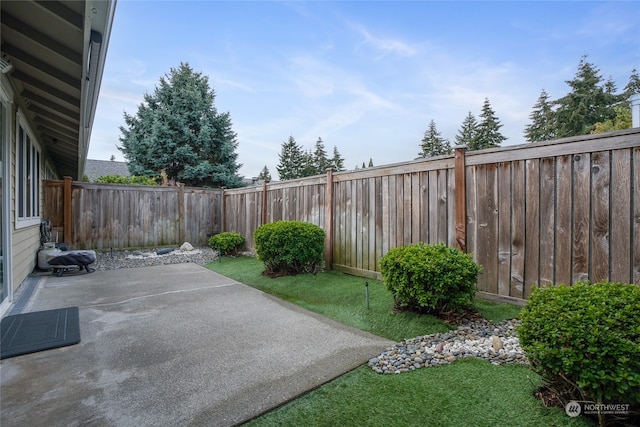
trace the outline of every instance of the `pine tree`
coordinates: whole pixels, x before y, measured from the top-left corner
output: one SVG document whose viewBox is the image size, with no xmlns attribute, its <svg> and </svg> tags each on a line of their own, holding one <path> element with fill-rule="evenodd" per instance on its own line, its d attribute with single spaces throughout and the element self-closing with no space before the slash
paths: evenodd
<svg viewBox="0 0 640 427">
<path fill-rule="evenodd" d="M 258 176 L 257 179 L 266 182 L 270 182 L 272 179 L 270 172 L 266 165 L 265 165 Z"/>
<path fill-rule="evenodd" d="M 333 149 L 333 156 L 331 160 L 330 161 L 330 166 L 333 170 L 338 172 L 346 170 L 344 166 L 344 160 L 340 154 L 336 146 L 334 146 Z"/>
<path fill-rule="evenodd" d="M 276 167 L 280 180 L 286 180 L 298 178 L 303 176 L 303 171 L 305 164 L 305 154 L 295 140 L 293 136 L 290 136 L 287 142 L 283 142 L 279 156 L 279 163 Z"/>
<path fill-rule="evenodd" d="M 503 126 L 500 122 L 492 108 L 488 99 L 485 99 L 480 116 L 481 119 L 478 128 L 477 139 L 474 144 L 468 146 L 469 150 L 478 150 L 499 147 L 502 142 L 507 139 L 500 133 L 499 129 Z"/>
<path fill-rule="evenodd" d="M 442 138 L 440 132 L 437 131 L 435 121 L 432 119 L 427 130 L 425 131 L 421 146 L 421 152 L 417 155 L 421 158 L 433 157 L 452 153 L 452 149 L 448 139 Z"/>
<path fill-rule="evenodd" d="M 628 102 L 630 97 L 635 94 L 640 94 L 640 77 L 636 68 L 633 68 L 629 81 L 625 87 L 622 97 L 624 101 Z"/>
<path fill-rule="evenodd" d="M 464 120 L 455 138 L 455 145 L 464 145 L 468 147 L 474 146 L 476 143 L 478 131 L 478 123 L 474 115 L 469 111 L 467 116 Z"/>
<path fill-rule="evenodd" d="M 529 117 L 532 122 L 525 127 L 525 137 L 528 142 L 546 141 L 555 139 L 555 131 L 556 127 L 554 111 L 552 109 L 548 94 L 543 88 L 536 103 L 533 107 L 533 110 Z"/>
<path fill-rule="evenodd" d="M 556 115 L 557 126 L 556 133 L 557 138 L 589 134 L 594 128 L 596 123 L 615 119 L 615 106 L 619 99 L 613 92 L 616 86 L 609 83 L 603 84 L 599 69 L 594 65 L 588 62 L 586 55 L 581 58 L 575 78 L 566 82 L 572 90 L 567 95 L 555 101 L 557 106 Z"/>
<path fill-rule="evenodd" d="M 168 74 L 161 78 L 152 95 L 146 94 L 135 115 L 124 114 L 125 126 L 119 127 L 122 135 L 119 139 L 122 145 L 117 147 L 128 161 L 131 175 L 158 177 L 163 169 L 169 178 L 193 186 L 215 186 L 238 187 L 244 185 L 238 173 L 240 166 L 237 162 L 237 136 L 233 131 L 229 113 L 218 113 L 214 105 L 215 93 L 209 86 L 207 77 L 194 71 L 184 62 L 176 69 L 172 68 Z"/>
<path fill-rule="evenodd" d="M 318 174 L 314 154 L 311 150 L 303 153 L 303 165 L 302 172 L 300 177 L 304 177 L 313 176 Z"/>
<path fill-rule="evenodd" d="M 317 175 L 324 174 L 326 170 L 330 165 L 330 161 L 327 157 L 327 154 L 322 140 L 320 136 L 315 144 L 315 149 L 313 155 L 313 165 L 315 169 L 313 175 Z"/>
<path fill-rule="evenodd" d="M 373 158 L 370 158 L 368 166 L 369 168 L 374 167 L 374 165 L 372 159 Z"/>
</svg>

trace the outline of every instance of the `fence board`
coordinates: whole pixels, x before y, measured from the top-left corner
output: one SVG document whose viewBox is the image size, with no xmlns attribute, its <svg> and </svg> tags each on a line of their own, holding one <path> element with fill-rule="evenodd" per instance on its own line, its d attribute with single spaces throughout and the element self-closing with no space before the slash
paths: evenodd
<svg viewBox="0 0 640 427">
<path fill-rule="evenodd" d="M 556 219 L 555 236 L 556 244 L 555 267 L 555 283 L 572 284 L 571 269 L 571 256 L 572 252 L 571 231 L 572 197 L 571 199 L 572 183 L 572 176 L 571 174 L 572 156 L 558 156 L 556 166 Z"/>
<path fill-rule="evenodd" d="M 525 261 L 525 237 L 526 219 L 525 212 L 526 201 L 525 197 L 526 193 L 526 173 L 524 161 L 514 161 L 512 164 L 512 173 L 511 198 L 512 202 L 511 223 L 511 283 L 510 296 L 516 298 L 524 299 Z"/>
<path fill-rule="evenodd" d="M 591 217 L 590 213 L 591 195 L 590 191 L 591 181 L 590 177 L 591 157 L 588 153 L 573 155 L 573 179 L 574 183 L 573 188 L 573 202 L 574 206 L 573 231 L 573 283 L 589 278 L 590 268 L 590 255 L 589 248 L 591 235 L 590 230 Z"/>
<path fill-rule="evenodd" d="M 523 295 L 526 300 L 530 294 L 533 286 L 539 286 L 540 228 L 540 176 L 539 159 L 526 160 L 525 165 L 526 174 L 525 179 L 526 180 L 525 197 L 526 202 L 525 207 L 525 277 Z"/>
<path fill-rule="evenodd" d="M 609 244 L 608 240 L 609 236 L 609 187 L 610 177 L 609 152 L 597 152 L 592 155 L 592 164 L 591 168 L 592 176 L 592 201 L 591 206 L 592 214 L 592 234 L 591 244 L 592 266 L 591 277 L 593 281 L 609 280 Z"/>
<path fill-rule="evenodd" d="M 382 184 L 383 182 L 383 177 L 375 177 L 375 203 L 376 207 L 375 224 L 375 232 L 376 236 L 375 243 L 375 271 L 379 271 L 379 261 L 384 253 L 384 217 L 383 213 L 384 205 L 382 196 L 383 192 Z"/>
<path fill-rule="evenodd" d="M 498 195 L 497 199 L 498 205 L 498 268 L 497 276 L 498 280 L 498 294 L 510 297 L 511 279 L 511 207 L 513 203 L 511 197 L 511 164 L 506 162 L 498 163 Z"/>
<path fill-rule="evenodd" d="M 421 227 L 420 214 L 421 211 L 420 206 L 420 196 L 421 192 L 420 183 L 420 173 L 412 173 L 411 178 L 411 242 L 416 243 L 420 242 Z"/>
<path fill-rule="evenodd" d="M 438 226 L 437 231 L 438 239 L 438 243 L 446 244 L 448 237 L 447 235 L 449 227 L 447 225 L 454 222 L 454 217 L 448 216 L 447 177 L 447 170 L 439 170 L 437 173 L 437 180 L 438 178 L 437 187 L 438 191 L 437 198 Z"/>
<path fill-rule="evenodd" d="M 631 270 L 631 258 L 628 254 L 632 251 L 631 244 L 632 229 L 630 225 L 633 224 L 631 216 L 631 164 L 632 158 L 630 149 L 615 150 L 612 154 L 611 185 L 611 229 L 609 238 L 611 250 L 611 281 L 627 283 L 633 280 Z"/>
<path fill-rule="evenodd" d="M 555 214 L 556 210 L 555 203 L 556 180 L 555 171 L 555 157 L 541 159 L 540 164 L 540 206 L 539 210 L 540 214 L 540 275 L 539 282 L 540 286 L 548 286 L 554 283 L 555 279 Z"/>
<path fill-rule="evenodd" d="M 630 256 L 632 260 L 633 279 L 633 283 L 640 284 L 640 147 L 635 147 L 632 152 L 633 178 L 633 192 L 632 196 L 633 204 L 632 213 L 632 234 L 633 244 Z"/>
</svg>

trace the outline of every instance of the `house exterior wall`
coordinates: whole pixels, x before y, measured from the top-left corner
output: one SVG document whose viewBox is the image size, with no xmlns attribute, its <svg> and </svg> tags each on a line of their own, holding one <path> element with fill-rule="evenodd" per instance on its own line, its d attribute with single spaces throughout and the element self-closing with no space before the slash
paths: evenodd
<svg viewBox="0 0 640 427">
<path fill-rule="evenodd" d="M 3 166 L 8 169 L 3 180 L 3 192 L 7 191 L 8 195 L 2 202 L 8 202 L 9 206 L 3 207 L 5 214 L 2 219 L 3 232 L 9 234 L 3 243 L 4 261 L 4 271 L 13 291 L 17 290 L 34 269 L 37 261 L 37 255 L 40 245 L 40 224 L 43 207 L 43 188 L 42 181 L 47 175 L 45 171 L 54 169 L 47 166 L 51 163 L 44 156 L 42 145 L 34 136 L 33 127 L 25 117 L 19 113 L 19 100 L 14 95 L 4 75 L 0 85 L 7 110 L 9 126 L 6 130 L 9 138 L 2 142 L 9 145 L 4 150 L 8 155 Z M 40 148 L 39 180 L 39 211 L 37 216 L 27 221 L 19 221 L 17 209 L 17 157 L 18 129 L 20 125 L 30 134 L 31 141 Z"/>
</svg>

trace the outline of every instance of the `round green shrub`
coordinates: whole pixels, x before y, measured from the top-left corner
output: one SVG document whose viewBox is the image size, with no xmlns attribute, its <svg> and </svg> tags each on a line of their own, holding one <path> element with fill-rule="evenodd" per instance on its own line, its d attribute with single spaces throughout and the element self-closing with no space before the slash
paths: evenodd
<svg viewBox="0 0 640 427">
<path fill-rule="evenodd" d="M 313 224 L 299 221 L 286 221 L 285 220 L 261 225 L 255 232 L 254 236 L 256 251 L 259 259 L 265 263 L 265 275 L 291 275 L 310 272 L 316 272 L 322 269 L 325 233 L 321 227 Z"/>
<path fill-rule="evenodd" d="M 592 400 L 597 403 L 607 402 L 616 403 L 640 403 L 640 286 L 628 284 L 601 282 L 593 284 L 586 282 L 579 282 L 571 286 L 563 286 L 535 289 L 520 314 L 521 324 L 518 330 L 521 345 L 535 370 L 560 394 L 561 400 Z"/>
<path fill-rule="evenodd" d="M 241 234 L 230 232 L 224 232 L 217 234 L 210 237 L 208 242 L 210 247 L 214 250 L 219 251 L 221 255 L 226 255 L 235 256 L 245 248 L 246 239 Z"/>
<path fill-rule="evenodd" d="M 398 306 L 414 310 L 439 313 L 450 310 L 460 310 L 469 306 L 475 295 L 477 278 L 482 268 L 473 259 L 471 255 L 442 244 L 427 245 L 423 243 L 419 243 L 392 249 L 380 259 L 380 269 L 383 281 L 387 289 L 391 291 Z"/>
</svg>

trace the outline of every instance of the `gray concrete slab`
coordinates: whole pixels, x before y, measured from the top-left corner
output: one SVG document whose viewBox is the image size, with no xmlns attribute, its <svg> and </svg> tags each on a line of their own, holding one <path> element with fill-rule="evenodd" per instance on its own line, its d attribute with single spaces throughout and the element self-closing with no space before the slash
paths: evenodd
<svg viewBox="0 0 640 427">
<path fill-rule="evenodd" d="M 362 364 L 388 347 L 392 342 L 343 325 L 282 301 L 194 264 L 173 265 L 97 272 L 72 276 L 43 276 L 26 310 L 34 311 L 72 306 L 80 306 L 81 344 L 2 360 L 0 371 L 0 426 L 74 426 L 85 425 L 108 426 L 224 426 L 237 425 L 292 399 Z"/>
</svg>

